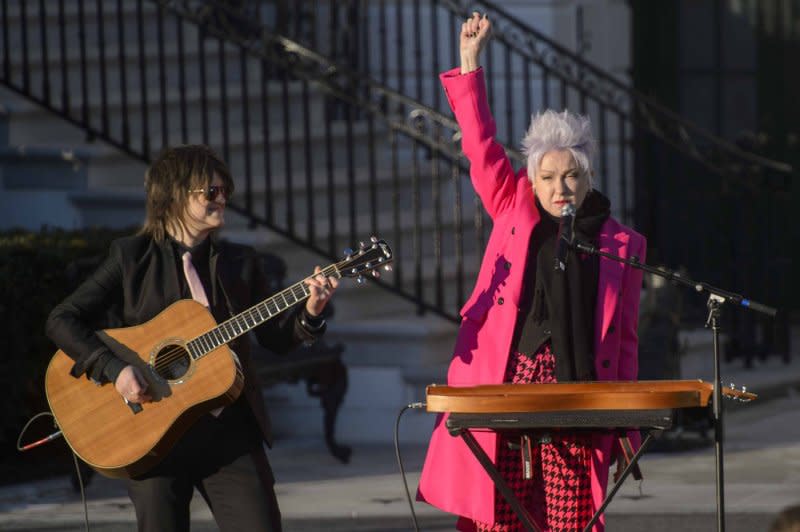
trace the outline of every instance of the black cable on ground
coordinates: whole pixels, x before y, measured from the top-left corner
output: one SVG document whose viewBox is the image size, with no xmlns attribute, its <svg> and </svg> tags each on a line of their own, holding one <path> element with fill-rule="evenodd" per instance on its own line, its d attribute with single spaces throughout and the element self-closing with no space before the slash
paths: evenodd
<svg viewBox="0 0 800 532">
<path fill-rule="evenodd" d="M 62 436 L 61 431 L 55 432 L 46 437 L 26 445 L 21 444 L 24 435 L 30 425 L 37 419 L 43 416 L 48 415 L 54 417 L 51 412 L 40 412 L 27 421 L 21 430 L 18 437 L 17 444 L 17 450 L 23 452 L 48 442 L 52 441 L 57 438 Z M 73 459 L 79 484 L 84 513 L 84 522 L 86 532 L 90 532 L 87 501 L 85 495 L 85 490 L 77 456 L 72 452 Z"/>
<path fill-rule="evenodd" d="M 394 439 L 395 451 L 398 464 L 403 482 L 415 532 L 419 532 L 419 528 L 417 520 L 409 490 L 405 472 L 402 461 L 399 445 L 399 426 L 400 420 L 405 411 L 411 409 L 420 409 L 425 407 L 425 403 L 418 402 L 405 405 L 400 411 L 396 419 L 394 434 Z"/>
</svg>

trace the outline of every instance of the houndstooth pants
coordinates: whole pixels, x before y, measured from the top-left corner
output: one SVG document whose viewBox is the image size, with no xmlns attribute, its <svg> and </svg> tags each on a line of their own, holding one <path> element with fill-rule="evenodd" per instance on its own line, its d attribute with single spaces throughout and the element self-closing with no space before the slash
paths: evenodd
<svg viewBox="0 0 800 532">
<path fill-rule="evenodd" d="M 532 443 L 532 455 L 533 475 L 531 479 L 524 480 L 521 453 L 517 446 L 512 449 L 509 443 L 520 443 L 520 434 L 511 432 L 503 432 L 498 435 L 498 450 L 496 467 L 522 505 L 528 510 L 538 526 L 546 532 L 561 532 L 582 530 L 594 514 L 591 492 L 591 461 L 592 457 L 591 434 L 583 432 L 551 432 L 549 442 Z M 505 382 L 520 383 L 555 383 L 555 360 L 548 341 L 532 356 L 515 352 L 510 356 L 505 377 Z M 463 518 L 459 521 L 459 530 L 471 529 L 481 532 L 514 532 L 526 530 L 500 492 L 495 488 L 495 523 L 470 522 Z"/>
</svg>

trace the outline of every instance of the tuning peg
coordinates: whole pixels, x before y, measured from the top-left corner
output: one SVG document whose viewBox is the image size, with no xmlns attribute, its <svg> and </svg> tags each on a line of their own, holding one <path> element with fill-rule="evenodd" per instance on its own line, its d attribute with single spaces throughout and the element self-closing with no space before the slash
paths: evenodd
<svg viewBox="0 0 800 532">
<path fill-rule="evenodd" d="M 370 241 L 373 243 L 377 243 L 378 242 L 378 238 L 374 235 L 370 237 Z"/>
<path fill-rule="evenodd" d="M 353 253 L 353 250 L 350 248 L 345 248 L 343 252 L 345 256 L 349 258 Z"/>
<path fill-rule="evenodd" d="M 371 273 L 374 278 L 380 278 L 380 271 L 378 270 L 372 270 L 372 272 Z"/>
<path fill-rule="evenodd" d="M 384 270 L 388 272 L 391 272 L 393 270 L 391 264 L 385 264 L 384 266 Z"/>
<path fill-rule="evenodd" d="M 362 241 L 358 243 L 361 250 L 364 250 L 366 247 L 365 243 Z"/>
<path fill-rule="evenodd" d="M 356 282 L 359 284 L 363 284 L 365 281 L 364 277 L 362 275 L 358 275 L 356 278 Z"/>
</svg>

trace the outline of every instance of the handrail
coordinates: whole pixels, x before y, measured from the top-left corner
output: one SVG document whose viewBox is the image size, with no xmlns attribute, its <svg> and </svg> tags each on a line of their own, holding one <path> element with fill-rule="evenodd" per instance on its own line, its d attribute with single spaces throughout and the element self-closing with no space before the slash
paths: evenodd
<svg viewBox="0 0 800 532">
<path fill-rule="evenodd" d="M 731 143 L 712 134 L 651 98 L 630 87 L 567 49 L 509 13 L 494 2 L 487 0 L 477 0 L 469 3 L 482 5 L 492 13 L 493 27 L 493 38 L 540 66 L 548 68 L 573 86 L 582 87 L 596 99 L 609 107 L 628 113 L 630 118 L 652 133 L 710 169 L 723 175 L 740 172 L 743 168 L 736 162 L 741 161 L 751 167 L 762 167 L 783 175 L 788 179 L 792 171 L 791 165 L 745 151 Z M 467 3 L 454 0 L 439 0 L 462 17 L 468 17 L 472 11 L 461 5 Z M 717 149 L 716 155 L 731 157 L 732 161 L 724 161 L 719 165 L 714 165 L 709 157 L 713 149 Z M 513 38 L 512 30 L 504 29 L 502 25 L 508 25 L 522 33 L 519 38 L 524 44 Z M 614 90 L 624 93 L 627 98 L 621 99 L 614 96 Z M 709 143 L 709 148 L 699 146 L 698 141 Z M 632 109 L 625 109 L 625 101 L 630 101 Z"/>
</svg>

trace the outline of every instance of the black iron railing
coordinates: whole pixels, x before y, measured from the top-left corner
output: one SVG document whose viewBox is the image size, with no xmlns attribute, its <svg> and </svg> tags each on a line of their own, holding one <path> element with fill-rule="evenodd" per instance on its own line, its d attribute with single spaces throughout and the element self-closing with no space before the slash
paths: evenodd
<svg viewBox="0 0 800 532">
<path fill-rule="evenodd" d="M 590 115 L 601 147 L 596 161 L 597 185 L 612 199 L 613 213 L 649 236 L 651 260 L 673 267 L 684 267 L 695 276 L 751 294 L 779 306 L 786 306 L 791 257 L 773 236 L 782 219 L 780 212 L 787 210 L 792 169 L 788 165 L 754 154 L 710 133 L 634 89 L 619 78 L 601 70 L 493 2 L 482 0 L 379 1 L 353 0 L 330 4 L 299 0 L 283 20 L 296 21 L 283 26 L 276 20 L 276 29 L 342 62 L 357 66 L 361 72 L 449 116 L 449 111 L 436 79 L 438 72 L 458 65 L 458 33 L 462 20 L 473 11 L 486 12 L 494 25 L 494 37 L 482 59 L 488 82 L 490 103 L 498 124 L 498 138 L 508 146 L 517 146 L 533 113 L 544 108 L 569 109 Z M 661 181 L 681 184 L 671 187 L 685 190 L 684 198 L 662 193 Z M 784 320 L 781 330 L 789 331 Z"/>
<path fill-rule="evenodd" d="M 161 146 L 199 141 L 218 149 L 236 176 L 237 195 L 230 207 L 252 225 L 261 224 L 305 247 L 334 259 L 343 249 L 374 232 L 392 242 L 396 259 L 394 274 L 380 284 L 417 304 L 420 311 L 429 310 L 454 320 L 465 295 L 467 280 L 476 271 L 488 227 L 464 174 L 454 121 L 402 94 L 290 40 L 274 34 L 218 4 L 206 2 L 85 2 L 40 2 L 34 17 L 27 2 L 0 1 L 3 20 L 3 85 L 84 130 L 88 138 L 101 140 L 146 163 Z"/>
<path fill-rule="evenodd" d="M 791 176 L 790 166 L 743 150 L 731 143 L 713 135 L 583 59 L 492 2 L 451 0 L 410 1 L 388 0 L 377 2 L 353 0 L 333 4 L 299 0 L 291 3 L 283 19 L 275 19 L 276 30 L 362 72 L 381 83 L 449 115 L 437 78 L 439 71 L 458 66 L 458 33 L 462 20 L 475 10 L 488 14 L 494 25 L 494 36 L 483 59 L 489 82 L 490 105 L 498 122 L 498 138 L 508 146 L 518 145 L 533 112 L 546 108 L 569 108 L 592 116 L 601 147 L 598 166 L 601 187 L 620 200 L 619 215 L 631 222 L 634 214 L 633 138 L 638 131 L 646 131 L 673 148 L 676 155 L 697 162 L 707 170 L 734 180 L 738 184 L 759 186 L 765 177 L 774 187 L 785 188 Z"/>
</svg>

